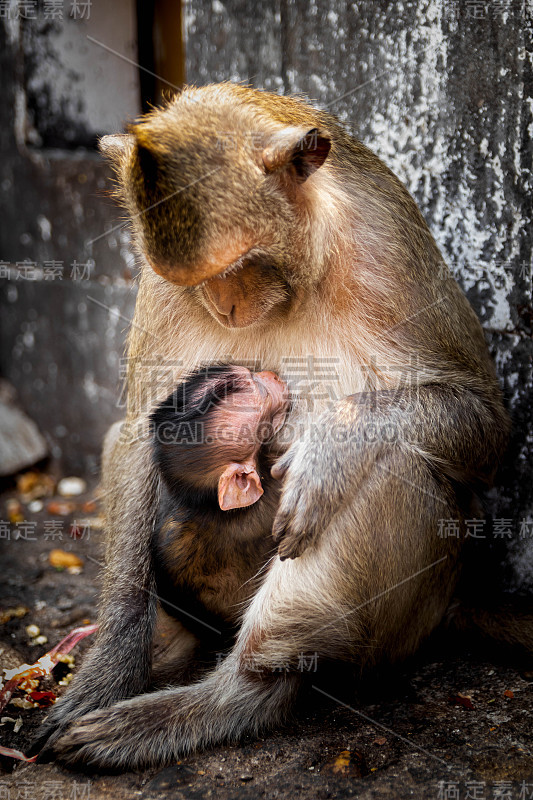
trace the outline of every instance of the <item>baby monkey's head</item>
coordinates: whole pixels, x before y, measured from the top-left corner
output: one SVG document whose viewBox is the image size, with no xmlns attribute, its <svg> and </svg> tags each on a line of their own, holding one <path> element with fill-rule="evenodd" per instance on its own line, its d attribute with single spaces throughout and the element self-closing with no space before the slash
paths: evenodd
<svg viewBox="0 0 533 800">
<path fill-rule="evenodd" d="M 263 490 L 258 468 L 260 455 L 284 423 L 289 404 L 287 386 L 273 373 L 268 371 L 253 373 L 246 367 L 219 364 L 201 368 L 189 376 L 152 414 L 155 459 L 170 490 L 183 494 L 185 500 L 196 505 L 201 505 L 215 496 L 222 511 L 250 506 L 262 496 Z"/>
</svg>

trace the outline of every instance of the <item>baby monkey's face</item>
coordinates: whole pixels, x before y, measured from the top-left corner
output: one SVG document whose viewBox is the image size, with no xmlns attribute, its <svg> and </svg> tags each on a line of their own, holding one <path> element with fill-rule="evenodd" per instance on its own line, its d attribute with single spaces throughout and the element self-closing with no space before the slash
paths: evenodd
<svg viewBox="0 0 533 800">
<path fill-rule="evenodd" d="M 285 420 L 289 404 L 287 386 L 272 372 L 266 371 L 254 373 L 243 367 L 236 367 L 235 372 L 238 377 L 238 391 L 229 391 L 212 412 L 206 430 L 206 441 L 213 449 L 213 463 L 218 482 L 218 494 L 220 509 L 227 510 L 252 505 L 262 496 L 263 490 L 257 468 L 257 462 L 260 449 L 278 432 Z"/>
<path fill-rule="evenodd" d="M 254 373 L 243 367 L 235 368 L 235 374 L 240 378 L 238 391 L 228 393 L 220 402 L 212 417 L 208 432 L 240 449 L 241 456 L 238 460 L 245 460 L 274 436 L 283 424 L 288 409 L 288 394 L 286 385 L 272 372 L 266 371 Z"/>
</svg>

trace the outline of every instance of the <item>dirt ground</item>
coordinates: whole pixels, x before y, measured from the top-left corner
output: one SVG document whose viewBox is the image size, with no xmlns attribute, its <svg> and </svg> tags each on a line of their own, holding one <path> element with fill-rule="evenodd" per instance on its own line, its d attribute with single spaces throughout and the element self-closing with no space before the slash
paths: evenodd
<svg viewBox="0 0 533 800">
<path fill-rule="evenodd" d="M 343 672 L 327 679 L 312 663 L 300 705 L 288 725 L 261 739 L 246 738 L 238 745 L 217 748 L 184 759 L 164 769 L 119 774 L 73 773 L 56 764 L 36 765 L 0 756 L 0 799 L 55 800 L 122 798 L 269 798 L 404 798 L 528 800 L 533 797 L 532 710 L 531 685 L 533 664 L 496 648 L 482 648 L 473 641 L 456 639 L 438 632 L 416 657 L 399 672 L 361 687 Z M 16 507 L 6 507 L 6 500 L 21 497 L 15 486 L 5 489 L 0 499 L 2 580 L 0 606 L 0 667 L 10 668 L 35 661 L 73 628 L 95 620 L 104 536 L 97 504 L 92 504 L 92 491 L 74 499 L 72 507 L 58 506 L 65 498 L 45 497 L 42 510 L 32 511 L 22 502 L 17 523 Z M 24 751 L 47 710 L 38 708 L 21 708 L 11 703 L 1 712 L 0 744 Z M 50 551 L 58 548 L 78 555 L 84 563 L 79 575 L 50 565 Z M 66 666 L 41 681 L 40 687 L 60 694 L 66 689 L 57 682 L 65 677 Z M 90 636 L 74 648 L 75 672 L 92 640 Z M 36 645 L 26 628 L 35 624 L 48 642 Z M 17 606 L 21 616 L 11 616 Z"/>
</svg>

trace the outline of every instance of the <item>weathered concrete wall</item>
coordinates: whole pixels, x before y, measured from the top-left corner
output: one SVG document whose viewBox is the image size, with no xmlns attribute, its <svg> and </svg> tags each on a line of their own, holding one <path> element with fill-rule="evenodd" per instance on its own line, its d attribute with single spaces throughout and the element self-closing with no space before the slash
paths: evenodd
<svg viewBox="0 0 533 800">
<path fill-rule="evenodd" d="M 532 68 L 532 2 L 464 2 L 460 0 L 424 0 L 390 3 L 371 0 L 347 4 L 331 0 L 285 0 L 256 3 L 251 0 L 215 1 L 189 5 L 186 17 L 187 81 L 200 84 L 229 79 L 280 92 L 303 92 L 323 108 L 334 113 L 400 177 L 417 200 L 445 258 L 483 322 L 514 423 L 513 441 L 490 504 L 495 520 L 513 520 L 501 539 L 494 522 L 487 526 L 487 539 L 480 553 L 510 547 L 513 568 L 507 579 L 515 585 L 532 586 L 533 525 L 523 525 L 533 510 L 532 329 L 532 257 L 531 252 L 533 93 Z"/>
<path fill-rule="evenodd" d="M 120 0 L 112 7 L 94 2 L 88 18 L 70 18 L 67 3 L 61 19 L 46 17 L 42 4 L 21 17 L 22 4 L 12 3 L 0 23 L 1 100 L 0 105 L 0 210 L 1 216 L 0 245 L 1 338 L 0 373 L 16 385 L 22 405 L 46 435 L 52 452 L 69 472 L 97 472 L 103 434 L 110 424 L 124 413 L 118 406 L 120 360 L 123 354 L 125 329 L 133 311 L 135 266 L 119 210 L 110 197 L 110 171 L 95 151 L 78 145 L 90 145 L 98 134 L 121 129 L 124 119 L 140 113 L 137 68 L 86 38 L 91 36 L 128 57 L 135 55 L 135 18 L 133 2 Z"/>
</svg>

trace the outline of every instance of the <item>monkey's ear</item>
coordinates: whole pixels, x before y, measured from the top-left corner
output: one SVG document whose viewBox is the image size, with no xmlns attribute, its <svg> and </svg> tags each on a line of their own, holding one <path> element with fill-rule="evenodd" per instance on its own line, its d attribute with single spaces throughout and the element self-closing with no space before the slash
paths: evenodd
<svg viewBox="0 0 533 800">
<path fill-rule="evenodd" d="M 130 154 L 134 144 L 134 138 L 132 134 L 113 134 L 101 137 L 98 142 L 100 152 L 112 163 L 117 163 Z"/>
<path fill-rule="evenodd" d="M 291 168 L 298 183 L 303 182 L 323 164 L 331 149 L 331 141 L 328 135 L 320 132 L 318 128 L 308 129 L 304 127 L 288 127 L 274 136 L 269 145 L 265 147 L 262 153 L 262 161 L 266 172 L 271 173 L 283 169 Z"/>
<path fill-rule="evenodd" d="M 222 510 L 227 510 L 246 507 L 255 503 L 264 493 L 259 476 L 253 464 L 244 464 L 232 463 L 225 470 L 219 479 L 218 486 L 218 497 L 219 505 Z"/>
<path fill-rule="evenodd" d="M 139 123 L 129 127 L 132 139 L 132 147 L 135 148 L 135 158 L 141 173 L 144 183 L 145 189 L 150 192 L 156 188 L 161 167 L 165 159 L 164 152 L 160 151 L 160 142 L 158 148 L 158 138 L 150 129 L 148 125 L 144 123 Z"/>
</svg>

